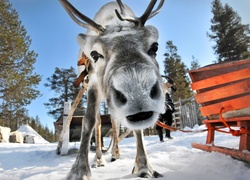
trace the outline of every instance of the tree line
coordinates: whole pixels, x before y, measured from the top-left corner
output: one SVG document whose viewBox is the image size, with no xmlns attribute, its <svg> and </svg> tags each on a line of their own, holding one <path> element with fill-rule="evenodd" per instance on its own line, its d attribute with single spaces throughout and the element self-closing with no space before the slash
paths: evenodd
<svg viewBox="0 0 250 180">
<path fill-rule="evenodd" d="M 19 126 L 28 122 L 36 130 L 41 134 L 53 140 L 53 132 L 50 131 L 47 126 L 42 126 L 38 117 L 34 118 L 28 116 L 28 109 L 25 108 L 33 100 L 42 95 L 37 87 L 41 80 L 41 76 L 34 71 L 34 64 L 38 55 L 32 50 L 30 50 L 31 39 L 28 35 L 16 11 L 9 2 L 9 0 L 2 0 L 0 3 L 0 92 L 0 125 L 9 127 L 13 130 L 17 129 Z M 206 35 L 211 40 L 215 42 L 213 48 L 216 58 L 215 63 L 220 63 L 226 61 L 233 61 L 250 58 L 250 35 L 249 24 L 242 24 L 241 19 L 237 12 L 227 4 L 223 5 L 220 0 L 213 0 L 211 7 L 211 11 L 213 15 L 210 28 Z M 48 109 L 48 114 L 56 120 L 62 115 L 64 102 L 69 101 L 73 101 L 77 94 L 79 89 L 73 87 L 72 84 L 77 76 L 76 71 L 73 67 L 66 69 L 56 67 L 52 76 L 47 78 L 47 82 L 44 86 L 55 92 L 56 96 L 47 100 L 49 101 L 43 105 Z M 166 51 L 164 54 L 165 59 L 163 60 L 164 68 L 164 75 L 173 78 L 178 88 L 176 92 L 171 95 L 175 102 L 180 98 L 185 99 L 193 96 L 193 92 L 190 88 L 190 81 L 187 75 L 187 70 L 196 69 L 200 67 L 199 62 L 193 55 L 190 68 L 185 65 L 181 57 L 178 53 L 178 48 L 171 39 L 166 42 Z M 79 103 L 79 107 L 75 113 L 78 114 L 84 114 L 86 103 L 86 97 L 84 96 L 83 100 Z M 103 103 L 102 113 L 107 113 L 107 106 Z"/>
<path fill-rule="evenodd" d="M 34 117 L 36 118 L 31 117 L 29 121 L 30 122 L 28 122 L 24 124 L 29 124 L 34 130 L 46 140 L 49 142 L 56 142 L 57 140 L 56 134 L 53 130 L 49 129 L 50 128 L 46 125 L 44 126 L 41 122 L 38 116 Z"/>
</svg>

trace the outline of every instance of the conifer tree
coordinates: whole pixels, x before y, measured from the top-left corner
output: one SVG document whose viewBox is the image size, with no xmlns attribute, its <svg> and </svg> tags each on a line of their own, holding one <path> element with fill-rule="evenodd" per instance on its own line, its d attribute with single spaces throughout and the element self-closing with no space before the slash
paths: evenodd
<svg viewBox="0 0 250 180">
<path fill-rule="evenodd" d="M 167 41 L 166 44 L 166 53 L 164 54 L 165 58 L 164 62 L 164 75 L 168 76 L 174 80 L 176 85 L 177 85 L 177 91 L 173 93 L 172 94 L 172 98 L 174 101 L 178 101 L 180 99 L 178 98 L 184 99 L 188 98 L 192 96 L 192 92 L 189 86 L 190 83 L 187 76 L 186 72 L 187 68 L 183 62 L 182 63 L 181 58 L 177 53 L 177 47 L 173 45 L 173 42 L 171 41 Z"/>
<path fill-rule="evenodd" d="M 194 70 L 200 68 L 200 65 L 198 59 L 196 59 L 193 55 L 192 58 L 190 70 Z"/>
<path fill-rule="evenodd" d="M 40 92 L 36 87 L 41 80 L 41 76 L 35 73 L 33 65 L 36 61 L 37 55 L 34 51 L 30 51 L 29 49 L 31 42 L 31 40 L 26 31 L 21 21 L 16 10 L 12 8 L 12 6 L 9 2 L 9 0 L 1 0 L 0 3 L 0 71 L 0 118 L 4 125 L 9 126 L 12 130 L 16 130 L 18 123 L 24 122 L 27 117 L 27 111 L 24 107 L 32 102 L 31 101 L 40 96 Z"/>
<path fill-rule="evenodd" d="M 30 124 L 29 125 L 35 130 L 37 130 L 37 125 L 35 120 L 32 116 L 30 119 Z M 38 116 L 37 115 L 37 117 L 38 117 Z"/>
<path fill-rule="evenodd" d="M 216 43 L 213 47 L 216 55 L 218 55 L 218 62 L 225 61 L 233 61 L 248 58 L 250 57 L 249 49 L 250 45 L 250 36 L 249 24 L 245 25 L 241 23 L 241 19 L 239 15 L 227 4 L 223 6 L 220 0 L 214 0 L 212 3 L 212 12 L 214 16 L 211 20 L 212 25 L 210 29 L 212 33 L 208 33 L 208 37 Z"/>
<path fill-rule="evenodd" d="M 48 109 L 49 109 L 48 114 L 53 116 L 56 120 L 57 119 L 62 115 L 64 106 L 64 102 L 73 102 L 75 97 L 77 96 L 79 89 L 74 87 L 73 84 L 77 76 L 77 75 L 74 68 L 72 66 L 68 69 L 61 69 L 57 67 L 56 66 L 54 74 L 51 77 L 47 78 L 48 83 L 43 84 L 55 92 L 55 93 L 54 97 L 49 99 L 49 102 L 44 104 Z M 80 114 L 82 115 L 84 111 L 83 107 L 83 103 L 81 100 L 80 102 L 77 109 L 76 108 L 75 114 Z"/>
</svg>

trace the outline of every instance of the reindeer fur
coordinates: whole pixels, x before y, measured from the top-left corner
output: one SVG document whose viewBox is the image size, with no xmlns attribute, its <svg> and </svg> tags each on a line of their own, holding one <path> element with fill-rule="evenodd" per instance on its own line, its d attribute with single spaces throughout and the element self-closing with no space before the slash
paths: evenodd
<svg viewBox="0 0 250 180">
<path fill-rule="evenodd" d="M 134 169 L 133 172 L 140 177 L 148 178 L 161 176 L 158 172 L 154 171 L 147 157 L 146 151 L 143 142 L 143 129 L 152 126 L 158 118 L 158 115 L 164 111 L 164 93 L 158 64 L 155 58 L 157 49 L 158 31 L 154 26 L 143 26 L 147 20 L 159 12 L 151 14 L 137 21 L 132 10 L 127 5 L 117 6 L 122 1 L 117 0 L 117 2 L 108 3 L 102 7 L 96 15 L 93 21 L 102 26 L 91 25 L 91 27 L 84 25 L 88 30 L 86 34 L 80 34 L 78 37 L 78 42 L 80 46 L 80 55 L 84 52 L 90 59 L 90 63 L 88 68 L 89 78 L 87 93 L 87 107 L 83 122 L 80 148 L 76 159 L 66 179 L 91 179 L 91 172 L 89 164 L 88 154 L 91 135 L 96 124 L 99 124 L 99 106 L 102 101 L 106 101 L 112 116 L 112 120 L 121 123 L 129 129 L 134 130 L 134 134 L 136 138 L 137 150 Z M 105 162 L 100 150 L 95 158 L 96 162 L 95 166 L 103 166 Z M 65 0 L 59 0 L 63 5 L 69 3 Z M 66 11 L 72 16 L 73 13 L 66 7 Z M 132 21 L 127 17 L 133 17 Z"/>
</svg>

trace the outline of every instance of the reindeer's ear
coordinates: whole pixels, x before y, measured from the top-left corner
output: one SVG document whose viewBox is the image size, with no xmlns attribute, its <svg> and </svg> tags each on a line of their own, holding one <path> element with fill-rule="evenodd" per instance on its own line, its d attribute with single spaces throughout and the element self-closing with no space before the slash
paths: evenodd
<svg viewBox="0 0 250 180">
<path fill-rule="evenodd" d="M 88 52 L 93 43 L 95 36 L 87 35 L 83 34 L 79 34 L 77 37 L 77 41 L 81 49 L 86 53 Z"/>
<path fill-rule="evenodd" d="M 155 27 L 151 25 L 148 25 L 144 27 L 148 30 L 149 36 L 149 37 L 155 40 L 156 42 L 158 39 L 158 31 Z"/>
<path fill-rule="evenodd" d="M 78 33 L 77 39 L 80 40 L 84 40 L 87 36 L 87 35 L 80 33 L 79 35 Z"/>
<path fill-rule="evenodd" d="M 87 35 L 83 34 L 79 34 L 77 37 L 77 41 L 80 47 L 85 46 L 87 38 Z"/>
</svg>

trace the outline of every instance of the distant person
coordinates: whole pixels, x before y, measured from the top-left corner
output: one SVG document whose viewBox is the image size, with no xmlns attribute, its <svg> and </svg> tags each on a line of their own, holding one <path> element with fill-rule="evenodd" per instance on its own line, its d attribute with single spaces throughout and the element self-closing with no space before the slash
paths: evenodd
<svg viewBox="0 0 250 180">
<path fill-rule="evenodd" d="M 163 77 L 164 86 L 165 96 L 165 111 L 164 113 L 159 115 L 159 121 L 163 122 L 164 123 L 169 126 L 171 126 L 173 122 L 173 119 L 172 114 L 175 110 L 174 104 L 168 92 L 169 87 L 170 88 L 174 91 L 178 90 L 173 80 L 168 77 L 164 76 Z M 163 135 L 163 128 L 157 125 L 156 124 L 156 129 L 158 133 L 160 141 L 163 142 L 164 142 Z M 172 138 L 170 134 L 170 130 L 166 129 L 165 128 L 166 133 L 165 137 L 169 139 L 173 139 Z"/>
</svg>

